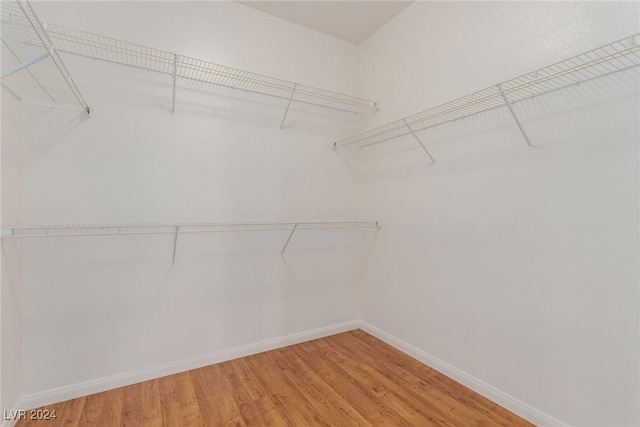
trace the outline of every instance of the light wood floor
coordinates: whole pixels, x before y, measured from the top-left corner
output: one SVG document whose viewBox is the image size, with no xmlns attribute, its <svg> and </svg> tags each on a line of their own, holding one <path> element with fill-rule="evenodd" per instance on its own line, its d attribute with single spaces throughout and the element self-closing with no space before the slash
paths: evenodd
<svg viewBox="0 0 640 427">
<path fill-rule="evenodd" d="M 445 376 L 362 331 L 357 330 L 149 381 L 48 406 L 42 409 L 56 410 L 56 421 L 20 421 L 17 426 L 165 426 L 169 427 L 192 426 L 358 426 L 362 425 L 411 426 L 447 425 L 452 426 L 531 426 L 528 422 Z"/>
</svg>

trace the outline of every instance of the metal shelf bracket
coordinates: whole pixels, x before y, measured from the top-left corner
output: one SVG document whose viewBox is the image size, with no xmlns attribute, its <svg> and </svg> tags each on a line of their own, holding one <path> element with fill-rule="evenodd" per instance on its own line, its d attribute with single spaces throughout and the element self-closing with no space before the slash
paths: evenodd
<svg viewBox="0 0 640 427">
<path fill-rule="evenodd" d="M 506 106 L 508 107 L 509 111 L 517 125 L 523 136 L 529 148 L 533 147 L 528 136 L 523 127 L 511 104 L 507 98 L 503 90 L 501 85 L 498 85 L 498 88 Z"/>
<path fill-rule="evenodd" d="M 297 84 L 295 83 L 294 83 L 292 92 L 291 93 L 285 112 L 280 125 L 280 129 L 283 129 L 284 123 L 286 118 L 295 93 Z"/>
<path fill-rule="evenodd" d="M 514 108 L 515 104 L 528 101 L 532 99 L 597 79 L 640 67 L 640 33 L 638 33 L 582 53 L 551 65 L 535 70 L 514 78 L 408 116 L 403 120 L 398 120 L 370 129 L 332 143 L 334 149 L 346 146 L 361 148 L 390 141 L 411 133 L 415 138 L 415 132 L 421 131 L 469 117 L 507 107 L 529 147 L 534 147 Z"/>
<path fill-rule="evenodd" d="M 173 54 L 173 73 L 172 78 L 173 82 L 172 91 L 172 104 L 171 111 L 174 115 L 175 114 L 176 94 L 176 86 L 177 64 L 177 54 Z"/>
<path fill-rule="evenodd" d="M 430 159 L 433 165 L 435 162 L 435 160 L 426 148 L 422 142 L 406 121 L 406 119 L 402 119 L 405 125 L 409 131 L 413 136 Z"/>
<path fill-rule="evenodd" d="M 179 230 L 179 226 L 176 226 L 175 229 L 174 240 L 173 251 L 172 260 L 172 264 L 174 264 L 176 260 L 176 255 L 177 245 Z"/>
<path fill-rule="evenodd" d="M 290 234 L 284 245 L 283 249 L 281 251 L 281 256 L 283 256 L 287 248 L 289 243 L 295 232 L 297 228 L 298 224 L 296 223 L 292 229 Z"/>
<path fill-rule="evenodd" d="M 252 72 L 234 68 L 204 60 L 104 36 L 48 23 L 47 34 L 56 50 L 60 52 L 166 75 L 172 79 L 172 89 L 171 112 L 175 112 L 176 96 L 176 87 L 182 82 L 193 82 L 207 86 L 211 85 L 245 92 L 249 94 L 262 95 L 284 100 L 288 103 L 281 125 L 283 127 L 293 99 L 298 103 L 312 105 L 348 113 L 356 114 L 371 110 L 375 102 L 360 98 Z"/>
</svg>

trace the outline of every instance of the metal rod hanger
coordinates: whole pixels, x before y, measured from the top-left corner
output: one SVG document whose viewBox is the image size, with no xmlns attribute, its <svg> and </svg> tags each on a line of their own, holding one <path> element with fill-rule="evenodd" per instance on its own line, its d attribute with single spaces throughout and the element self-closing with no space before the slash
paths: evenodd
<svg viewBox="0 0 640 427">
<path fill-rule="evenodd" d="M 435 163 L 435 160 L 429 152 L 418 136 L 416 134 L 406 122 L 407 121 L 403 119 L 404 122 L 407 128 L 412 135 L 419 144 L 424 151 L 431 160 L 432 163 Z"/>
<path fill-rule="evenodd" d="M 299 224 L 295 224 L 293 228 L 292 227 L 291 232 L 288 237 L 281 251 L 281 255 L 284 255 L 284 253 L 286 250 L 297 228 L 297 225 Z"/>
<path fill-rule="evenodd" d="M 376 108 L 375 102 L 335 92 L 288 81 L 214 63 L 87 32 L 73 29 L 59 25 L 48 23 L 46 27 L 56 49 L 61 52 L 159 73 L 170 76 L 174 79 L 174 93 L 171 110 L 175 110 L 175 80 L 186 80 L 209 84 L 282 99 L 287 101 L 290 105 L 293 101 L 354 113 L 364 112 Z"/>
<path fill-rule="evenodd" d="M 165 224 L 141 224 L 135 225 L 127 224 L 73 225 L 47 225 L 11 227 L 2 228 L 2 238 L 31 238 L 105 236 L 144 234 L 178 234 L 224 232 L 251 231 L 291 230 L 312 229 L 331 229 L 374 228 L 382 226 L 379 221 L 371 220 L 363 221 L 357 220 L 355 221 L 296 222 L 239 223 L 187 223 Z"/>
<path fill-rule="evenodd" d="M 25 0 L 3 1 L 0 7 L 2 23 L 1 29 L 2 51 L 2 82 L 9 81 L 12 75 L 16 75 L 25 70 L 46 96 L 55 103 L 59 103 L 58 97 L 68 99 L 70 103 L 76 103 L 89 115 L 90 109 L 76 84 L 61 58 L 31 5 Z M 55 90 L 56 96 L 51 95 Z M 45 87 L 43 80 L 47 82 Z M 15 92 L 15 86 L 11 85 Z"/>
<path fill-rule="evenodd" d="M 280 125 L 280 129 L 282 129 L 284 125 L 287 115 L 295 94 L 296 86 L 298 85 L 294 84 L 294 86 L 292 90 L 291 95 L 288 101 L 286 109 Z"/>
<path fill-rule="evenodd" d="M 522 133 L 527 144 L 532 145 L 529 138 L 513 108 L 514 104 L 593 80 L 638 67 L 640 63 L 640 33 L 638 33 L 557 63 L 451 101 L 390 123 L 360 133 L 333 143 L 333 148 L 348 146 L 364 147 L 388 141 L 406 135 L 413 134 L 424 149 L 428 153 L 415 133 L 424 130 L 499 108 L 507 107 Z"/>
<path fill-rule="evenodd" d="M 533 148 L 529 138 L 520 121 L 517 115 L 510 102 L 507 98 L 502 89 L 501 85 L 498 85 L 499 90 L 500 88 L 502 98 L 510 113 L 522 134 L 529 148 Z"/>
</svg>

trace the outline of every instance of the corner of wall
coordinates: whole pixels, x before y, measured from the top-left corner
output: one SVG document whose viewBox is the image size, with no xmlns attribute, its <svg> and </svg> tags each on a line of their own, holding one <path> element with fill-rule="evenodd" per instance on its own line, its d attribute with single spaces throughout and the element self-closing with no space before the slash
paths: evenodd
<svg viewBox="0 0 640 427">
<path fill-rule="evenodd" d="M 0 249 L 1 262 L 0 269 L 0 408 L 3 412 L 3 425 L 5 425 L 4 412 L 14 410 L 19 406 L 22 390 L 22 316 L 20 255 L 19 246 L 10 241 L 3 240 Z M 3 226 L 20 224 L 21 219 L 21 191 L 22 187 L 21 148 L 22 111 L 20 101 L 9 91 L 2 88 L 1 99 L 1 115 L 0 178 L 0 224 Z"/>
<path fill-rule="evenodd" d="M 449 364 L 374 326 L 363 320 L 359 322 L 361 329 L 410 356 L 458 382 L 527 420 L 539 426 L 551 426 L 562 427 L 567 425 L 547 414 L 486 383 L 463 371 Z"/>
</svg>

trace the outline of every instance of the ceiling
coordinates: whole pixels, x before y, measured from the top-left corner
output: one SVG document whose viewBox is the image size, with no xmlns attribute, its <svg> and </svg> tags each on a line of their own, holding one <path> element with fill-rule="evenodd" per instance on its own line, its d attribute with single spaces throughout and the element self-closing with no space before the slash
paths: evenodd
<svg viewBox="0 0 640 427">
<path fill-rule="evenodd" d="M 357 44 L 363 41 L 407 7 L 413 1 L 239 1 L 239 3 L 335 37 Z"/>
</svg>

